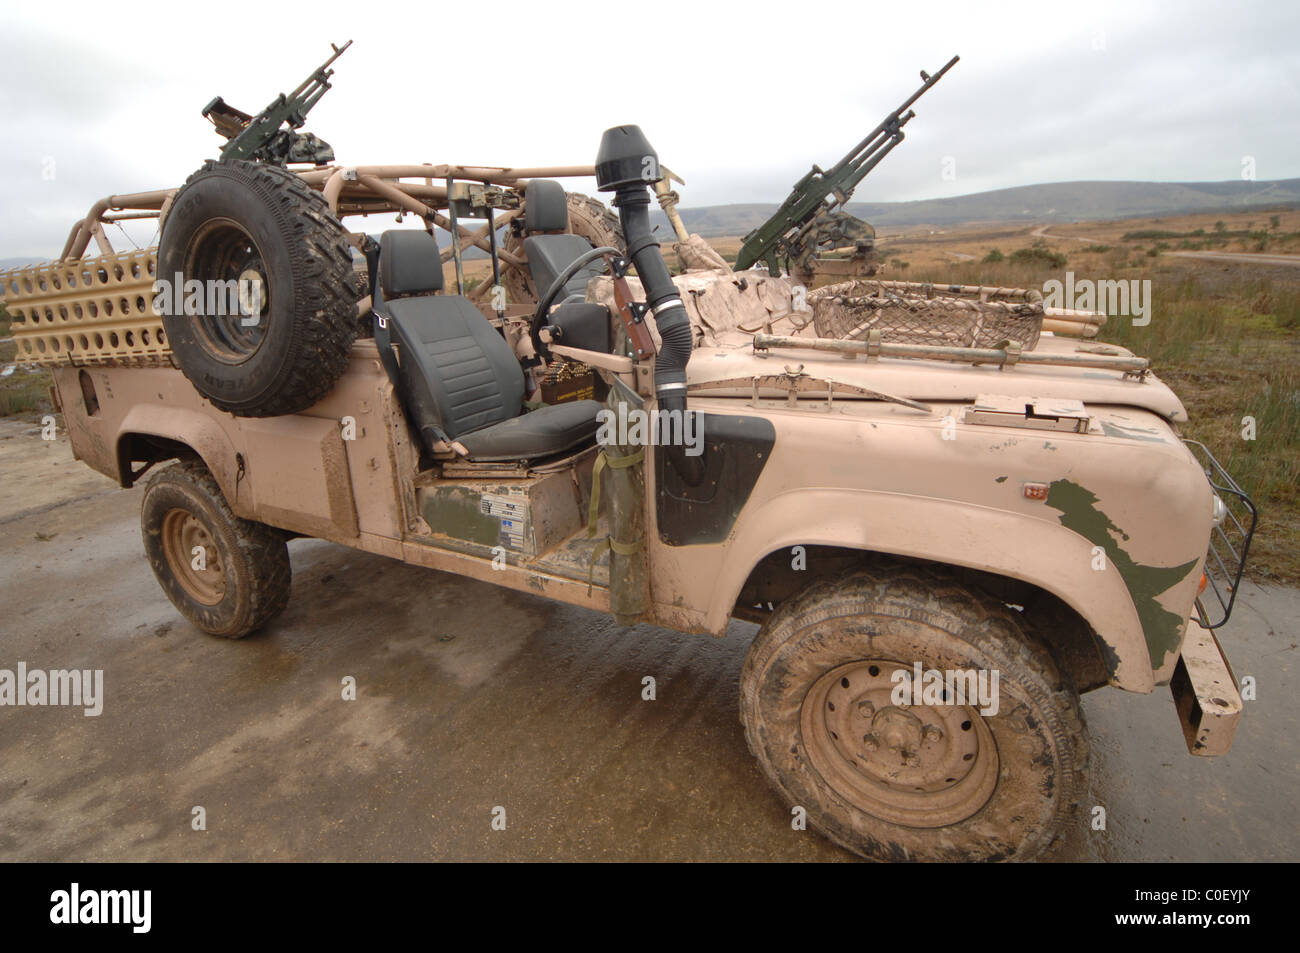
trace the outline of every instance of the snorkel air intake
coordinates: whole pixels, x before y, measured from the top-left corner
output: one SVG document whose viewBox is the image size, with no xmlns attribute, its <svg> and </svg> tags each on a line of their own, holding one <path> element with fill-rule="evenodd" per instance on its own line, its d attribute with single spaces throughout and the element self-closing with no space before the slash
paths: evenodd
<svg viewBox="0 0 1300 953">
<path fill-rule="evenodd" d="M 662 341 L 656 360 L 654 382 L 657 400 L 662 410 L 686 412 L 686 366 L 692 352 L 692 332 L 688 316 L 649 225 L 650 190 L 653 184 L 663 178 L 656 154 L 638 125 L 611 127 L 603 134 L 596 161 L 596 178 L 599 191 L 616 192 L 612 203 L 618 209 L 630 259 L 642 284 Z"/>
</svg>

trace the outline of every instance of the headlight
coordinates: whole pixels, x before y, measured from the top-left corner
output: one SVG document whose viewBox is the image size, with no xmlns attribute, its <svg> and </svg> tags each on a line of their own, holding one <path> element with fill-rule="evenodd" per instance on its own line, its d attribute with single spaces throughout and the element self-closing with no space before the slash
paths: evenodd
<svg viewBox="0 0 1300 953">
<path fill-rule="evenodd" d="M 1223 500 L 1217 494 L 1213 494 L 1212 517 L 1213 524 L 1217 526 L 1221 525 L 1228 513 L 1227 507 Z"/>
</svg>

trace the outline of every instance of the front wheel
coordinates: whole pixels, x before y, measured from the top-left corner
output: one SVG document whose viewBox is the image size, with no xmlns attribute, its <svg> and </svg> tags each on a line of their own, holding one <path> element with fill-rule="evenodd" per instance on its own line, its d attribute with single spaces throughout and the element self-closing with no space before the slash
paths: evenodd
<svg viewBox="0 0 1300 953">
<path fill-rule="evenodd" d="M 285 536 L 278 529 L 234 516 L 212 474 L 199 462 L 170 464 L 154 476 L 144 494 L 141 516 L 143 541 L 148 559 L 162 588 L 177 609 L 198 628 L 211 635 L 236 639 L 258 630 L 286 607 L 290 591 L 291 569 Z"/>
<path fill-rule="evenodd" d="M 788 804 L 806 808 L 808 821 L 844 848 L 881 861 L 1026 860 L 1055 842 L 1086 792 L 1088 741 L 1076 691 L 1063 679 L 1046 648 L 1027 636 L 1016 612 L 985 593 L 958 585 L 940 572 L 908 566 L 854 573 L 813 587 L 779 607 L 751 646 L 741 677 L 741 716 L 752 753 Z"/>
</svg>

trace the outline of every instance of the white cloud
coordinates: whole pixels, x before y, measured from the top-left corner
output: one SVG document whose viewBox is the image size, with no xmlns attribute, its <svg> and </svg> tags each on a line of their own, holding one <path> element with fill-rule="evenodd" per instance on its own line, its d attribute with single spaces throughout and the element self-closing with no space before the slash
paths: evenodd
<svg viewBox="0 0 1300 953">
<path fill-rule="evenodd" d="M 250 112 L 295 84 L 328 54 L 328 42 L 357 41 L 336 67 L 335 87 L 312 114 L 306 127 L 331 142 L 344 162 L 415 161 L 524 165 L 591 162 L 603 128 L 625 122 L 641 123 L 666 164 L 685 177 L 684 205 L 777 201 L 809 165 L 832 163 L 916 87 L 918 69 L 936 70 L 955 52 L 963 59 L 919 104 L 906 141 L 858 188 L 859 201 L 910 200 L 1039 182 L 1087 179 L 1216 180 L 1237 177 L 1242 154 L 1255 155 L 1261 179 L 1300 176 L 1300 46 L 1300 7 L 1288 0 L 1231 5 L 1116 2 L 1070 6 L 1018 1 L 993 7 L 969 3 L 881 4 L 852 2 L 717 4 L 701 1 L 626 5 L 578 3 L 387 5 L 380 3 L 259 6 L 255 15 L 231 19 L 202 5 L 134 3 L 112 20 L 101 3 L 60 3 L 57 29 L 46 6 L 13 3 L 0 13 L 0 114 L 6 146 L 0 153 L 0 256 L 57 253 L 73 221 L 102 195 L 179 184 L 220 142 L 198 112 L 215 94 Z M 943 156 L 956 159 L 956 181 L 939 176 Z M 57 162 L 54 182 L 40 178 L 46 156 Z"/>
</svg>

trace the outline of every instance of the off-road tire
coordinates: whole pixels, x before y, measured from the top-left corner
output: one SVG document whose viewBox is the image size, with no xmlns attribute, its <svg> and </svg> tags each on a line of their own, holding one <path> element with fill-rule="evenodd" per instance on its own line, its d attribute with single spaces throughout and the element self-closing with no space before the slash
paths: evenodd
<svg viewBox="0 0 1300 953">
<path fill-rule="evenodd" d="M 242 638 L 261 628 L 287 606 L 291 585 L 291 568 L 285 535 L 278 529 L 234 516 L 212 474 L 199 462 L 180 462 L 158 471 L 148 484 L 142 501 L 141 522 L 145 553 L 162 588 L 176 608 L 199 629 L 211 635 L 234 639 Z M 192 551 L 187 543 L 198 539 L 204 548 L 207 568 L 200 573 L 177 556 L 182 552 L 187 559 Z M 190 538 L 180 546 L 169 544 L 177 519 L 196 524 L 189 527 Z M 204 598 L 204 591 L 218 575 L 220 593 Z"/>
<path fill-rule="evenodd" d="M 598 200 L 580 193 L 568 192 L 566 196 L 570 232 L 585 238 L 595 247 L 612 247 L 625 252 L 626 243 L 618 215 Z M 506 289 L 507 299 L 511 304 L 530 303 L 535 306 L 547 289 L 535 289 L 529 268 L 525 265 L 521 267 L 508 266 L 502 270 L 502 283 Z M 524 258 L 523 240 L 511 231 L 503 244 L 504 250 Z"/>
<path fill-rule="evenodd" d="M 1086 796 L 1089 745 L 1077 693 L 1060 673 L 1047 648 L 1027 635 L 1018 613 L 984 592 L 960 585 L 940 571 L 907 565 L 864 570 L 816 584 L 779 606 L 751 645 L 741 676 L 741 719 L 751 751 L 788 806 L 803 806 L 809 823 L 848 850 L 879 861 L 1028 860 L 1057 841 Z M 875 758 L 897 754 L 881 744 L 873 716 L 885 710 L 865 699 L 875 659 L 888 660 L 905 669 L 920 661 L 924 669 L 999 671 L 1000 706 L 996 714 L 981 717 L 974 706 L 893 707 L 895 718 L 933 719 L 937 711 L 947 718 L 970 716 L 946 733 L 935 721 L 936 745 L 977 744 L 968 776 L 940 778 L 937 783 L 957 782 L 937 793 L 895 789 L 872 773 Z M 952 795 L 951 817 L 922 814 L 932 798 Z M 875 748 L 844 752 L 838 762 L 833 753 L 869 741 Z M 839 731 L 804 730 L 823 721 Z"/>
<path fill-rule="evenodd" d="M 239 416 L 262 417 L 296 413 L 309 408 L 330 391 L 346 367 L 349 350 L 360 329 L 356 304 L 361 295 L 346 231 L 323 197 L 290 171 L 262 163 L 234 160 L 208 162 L 179 189 L 168 213 L 160 241 L 158 277 L 171 282 L 179 272 L 185 279 L 230 279 L 232 253 L 218 250 L 246 235 L 265 280 L 267 309 L 261 319 L 265 328 L 235 328 L 236 345 L 229 345 L 214 317 L 164 313 L 163 322 L 176 363 L 198 391 L 220 409 Z M 197 269 L 221 274 L 193 274 Z M 242 339 L 260 334 L 256 342 Z"/>
<path fill-rule="evenodd" d="M 567 193 L 567 201 L 571 233 L 587 238 L 596 247 L 608 246 L 617 248 L 621 251 L 625 250 L 626 244 L 620 219 L 616 213 L 599 200 L 580 193 Z"/>
</svg>

